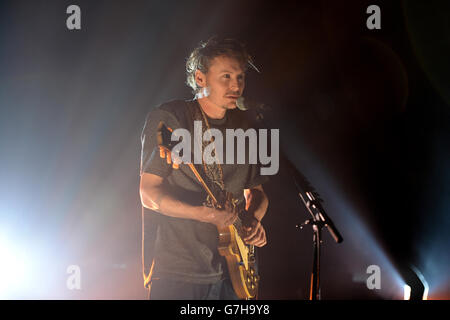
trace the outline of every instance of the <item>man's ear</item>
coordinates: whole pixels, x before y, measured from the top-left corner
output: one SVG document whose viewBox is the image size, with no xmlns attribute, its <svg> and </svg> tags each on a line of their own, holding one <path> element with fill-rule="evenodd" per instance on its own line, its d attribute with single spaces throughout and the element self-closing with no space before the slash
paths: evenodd
<svg viewBox="0 0 450 320">
<path fill-rule="evenodd" d="M 202 72 L 200 70 L 196 70 L 195 73 L 195 80 L 198 87 L 202 87 L 202 88 L 206 87 L 206 75 Z"/>
</svg>

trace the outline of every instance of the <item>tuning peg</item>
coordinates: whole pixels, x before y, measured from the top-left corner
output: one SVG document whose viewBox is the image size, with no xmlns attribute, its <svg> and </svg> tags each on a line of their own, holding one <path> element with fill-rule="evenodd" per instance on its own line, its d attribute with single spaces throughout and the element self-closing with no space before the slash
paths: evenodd
<svg viewBox="0 0 450 320">
<path fill-rule="evenodd" d="M 166 153 L 164 149 L 165 148 L 160 147 L 159 149 L 160 153 L 160 157 L 163 158 L 165 158 Z"/>
</svg>

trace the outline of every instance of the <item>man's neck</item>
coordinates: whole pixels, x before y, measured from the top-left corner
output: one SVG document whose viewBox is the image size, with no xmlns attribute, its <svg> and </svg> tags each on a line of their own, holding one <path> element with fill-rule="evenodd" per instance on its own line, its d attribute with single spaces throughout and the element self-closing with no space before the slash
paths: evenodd
<svg viewBox="0 0 450 320">
<path fill-rule="evenodd" d="M 224 108 L 222 108 L 208 100 L 208 98 L 201 98 L 197 99 L 202 109 L 210 119 L 223 119 L 225 115 L 227 110 Z"/>
</svg>

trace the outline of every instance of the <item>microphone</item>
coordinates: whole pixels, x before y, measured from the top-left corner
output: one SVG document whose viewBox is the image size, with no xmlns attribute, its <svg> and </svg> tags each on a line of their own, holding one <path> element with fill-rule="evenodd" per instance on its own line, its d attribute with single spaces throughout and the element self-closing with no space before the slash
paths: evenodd
<svg viewBox="0 0 450 320">
<path fill-rule="evenodd" d="M 267 105 L 263 103 L 262 103 L 242 96 L 238 98 L 236 102 L 236 106 L 242 111 L 253 110 L 257 112 L 269 111 L 271 108 Z"/>
<path fill-rule="evenodd" d="M 259 122 L 261 122 L 264 118 L 264 114 L 267 112 L 271 111 L 271 107 L 263 103 L 252 100 L 249 99 L 242 96 L 237 99 L 236 104 L 237 108 L 238 108 L 242 111 L 249 111 L 252 115 L 249 117 L 254 118 Z"/>
<path fill-rule="evenodd" d="M 250 108 L 246 105 L 245 98 L 241 96 L 241 97 L 238 98 L 236 102 L 236 106 L 242 111 L 245 111 L 249 109 Z"/>
</svg>

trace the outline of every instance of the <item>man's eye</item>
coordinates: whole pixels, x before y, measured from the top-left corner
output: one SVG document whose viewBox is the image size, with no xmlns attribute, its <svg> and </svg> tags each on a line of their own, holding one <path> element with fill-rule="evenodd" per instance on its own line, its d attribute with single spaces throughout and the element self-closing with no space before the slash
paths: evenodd
<svg viewBox="0 0 450 320">
<path fill-rule="evenodd" d="M 223 77 L 226 78 L 230 78 L 230 75 L 228 74 L 224 74 Z"/>
</svg>

